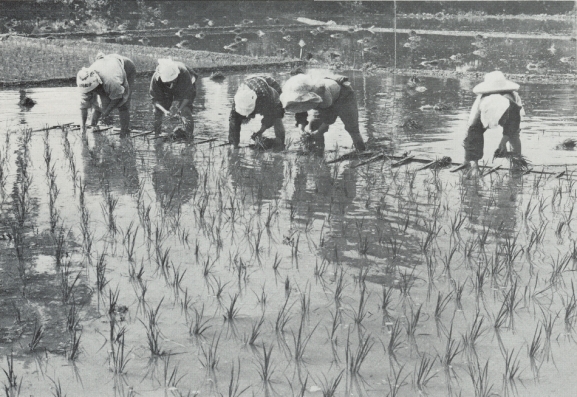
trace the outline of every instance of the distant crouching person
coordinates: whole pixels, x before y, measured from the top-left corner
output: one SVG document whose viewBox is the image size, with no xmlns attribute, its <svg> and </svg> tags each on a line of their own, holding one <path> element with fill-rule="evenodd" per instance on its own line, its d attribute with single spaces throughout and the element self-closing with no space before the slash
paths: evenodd
<svg viewBox="0 0 577 397">
<path fill-rule="evenodd" d="M 93 110 L 90 126 L 96 126 L 100 118 L 109 116 L 114 109 L 118 109 L 120 122 L 121 135 L 129 134 L 130 116 L 130 102 L 133 90 L 136 73 L 135 65 L 129 58 L 116 54 L 103 55 L 99 54 L 96 61 L 89 68 L 82 68 L 77 75 L 77 85 L 82 93 L 80 106 L 81 110 L 82 128 L 85 132 L 89 108 Z"/>
<path fill-rule="evenodd" d="M 329 76 L 321 78 L 316 78 L 306 74 L 298 74 L 288 79 L 283 87 L 283 92 L 280 97 L 282 103 L 286 111 L 295 112 L 296 125 L 301 127 L 301 132 L 305 132 L 305 128 L 309 123 L 308 119 L 308 110 L 314 110 L 310 126 L 310 131 L 315 141 L 319 147 L 324 148 L 324 134 L 339 116 L 342 121 L 353 142 L 355 148 L 360 151 L 365 150 L 365 144 L 359 131 L 357 103 L 354 92 L 347 77 L 341 76 Z"/>
<path fill-rule="evenodd" d="M 238 148 L 240 140 L 241 124 L 246 123 L 258 114 L 263 116 L 260 129 L 254 133 L 250 138 L 254 139 L 271 127 L 274 127 L 276 140 L 276 144 L 284 145 L 285 131 L 282 119 L 284 116 L 284 110 L 280 101 L 281 88 L 277 81 L 270 77 L 266 76 L 254 76 L 246 79 L 239 87 L 234 97 L 232 108 L 229 118 L 229 142 Z"/>
<path fill-rule="evenodd" d="M 188 68 L 181 62 L 175 61 L 168 59 L 158 59 L 159 64 L 151 80 L 149 92 L 154 106 L 154 130 L 156 135 L 160 134 L 164 116 L 172 117 L 177 115 L 181 117 L 188 136 L 192 136 L 194 129 L 194 123 L 192 115 L 193 103 L 196 96 L 196 83 L 197 75 L 193 70 Z"/>
<path fill-rule="evenodd" d="M 521 117 L 524 113 L 520 97 L 517 92 L 519 85 L 506 79 L 502 72 L 494 71 L 485 75 L 484 81 L 473 88 L 473 92 L 477 95 L 469 116 L 467 136 L 464 140 L 465 162 L 469 162 L 474 172 L 478 173 L 478 161 L 483 157 L 484 143 L 484 132 L 488 129 L 500 126 L 503 128 L 503 135 L 496 153 L 505 153 L 507 149 L 507 141 L 511 145 L 512 153 L 521 155 L 520 126 Z"/>
</svg>

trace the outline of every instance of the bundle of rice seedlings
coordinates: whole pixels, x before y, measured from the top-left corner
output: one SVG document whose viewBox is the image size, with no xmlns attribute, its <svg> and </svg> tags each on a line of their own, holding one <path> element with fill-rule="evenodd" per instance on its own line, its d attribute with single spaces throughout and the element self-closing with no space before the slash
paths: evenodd
<svg viewBox="0 0 577 397">
<path fill-rule="evenodd" d="M 443 157 L 435 161 L 430 167 L 431 168 L 433 168 L 438 169 L 447 167 L 451 165 L 452 164 L 452 160 L 450 157 L 446 156 Z"/>
<path fill-rule="evenodd" d="M 504 158 L 508 159 L 510 163 L 510 167 L 515 169 L 528 170 L 530 162 L 523 155 L 507 151 L 503 151 L 499 149 L 497 149 L 494 154 L 494 158 Z"/>
<path fill-rule="evenodd" d="M 314 135 L 310 133 L 303 133 L 300 137 L 300 141 L 303 151 L 308 152 L 315 152 L 319 150 L 324 150 L 324 137 L 319 137 Z"/>
<path fill-rule="evenodd" d="M 279 141 L 276 140 L 276 138 L 272 138 L 260 136 L 258 136 L 254 138 L 254 144 L 248 146 L 255 149 L 264 150 L 266 150 L 279 147 L 280 145 Z"/>
<path fill-rule="evenodd" d="M 572 138 L 569 138 L 565 140 L 560 144 L 556 146 L 557 149 L 566 150 L 574 150 L 577 145 L 577 140 Z"/>
<path fill-rule="evenodd" d="M 400 125 L 400 127 L 412 130 L 418 130 L 422 129 L 422 125 L 417 121 L 413 119 L 407 119 L 404 123 Z"/>
</svg>

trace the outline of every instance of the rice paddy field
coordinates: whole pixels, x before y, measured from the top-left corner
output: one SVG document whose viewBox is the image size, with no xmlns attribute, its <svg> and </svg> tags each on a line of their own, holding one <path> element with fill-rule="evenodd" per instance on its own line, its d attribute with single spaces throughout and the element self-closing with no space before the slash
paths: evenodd
<svg viewBox="0 0 577 397">
<path fill-rule="evenodd" d="M 478 396 L 574 396 L 577 386 L 573 373 L 577 363 L 577 298 L 576 294 L 577 244 L 574 207 L 577 195 L 574 133 L 577 128 L 577 96 L 574 83 L 523 81 L 519 92 L 525 107 L 521 138 L 529 170 L 511 170 L 507 159 L 492 159 L 501 134 L 498 130 L 486 131 L 484 170 L 501 165 L 501 169 L 474 178 L 446 167 L 423 168 L 424 162 L 395 163 L 403 153 L 431 161 L 447 156 L 459 164 L 464 156 L 461 145 L 474 96 L 471 89 L 499 59 L 489 56 L 469 65 L 481 74 L 456 77 L 420 76 L 422 90 L 409 89 L 409 77 L 383 70 L 344 68 L 338 72 L 348 76 L 357 95 L 361 132 L 367 143 L 369 155 L 347 157 L 353 145 L 340 120 L 330 128 L 324 153 L 308 153 L 303 146 L 291 113 L 284 116 L 287 138 L 285 150 L 260 150 L 249 146 L 251 133 L 259 127 L 259 119 L 243 125 L 240 150 L 226 145 L 231 100 L 247 73 L 228 72 L 221 81 L 200 77 L 194 111 L 196 127 L 193 141 L 154 139 L 153 134 L 120 138 L 113 129 L 83 134 L 77 127 L 79 94 L 74 86 L 28 88 L 25 93 L 37 103 L 30 110 L 19 107 L 19 90 L 0 89 L 0 356 L 1 380 L 5 396 Z M 148 131 L 153 120 L 146 76 L 138 77 L 131 110 L 133 130 Z M 531 39 L 531 51 L 547 50 L 551 42 Z M 289 77 L 289 69 L 268 73 L 282 83 Z M 456 52 L 451 38 L 445 48 L 439 40 L 436 52 Z M 325 73 L 334 63 L 308 65 Z M 574 67 L 561 62 L 563 74 L 574 75 Z M 524 67 L 512 65 L 507 73 L 526 73 Z M 572 42 L 566 40 L 562 52 L 569 58 Z M 523 66 L 521 50 L 511 57 Z M 168 120 L 165 131 L 175 127 Z M 117 126 L 116 114 L 109 122 Z"/>
</svg>

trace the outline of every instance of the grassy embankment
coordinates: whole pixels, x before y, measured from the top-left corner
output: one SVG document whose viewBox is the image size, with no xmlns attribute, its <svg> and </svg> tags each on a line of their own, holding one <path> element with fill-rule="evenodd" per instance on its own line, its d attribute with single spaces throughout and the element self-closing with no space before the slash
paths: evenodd
<svg viewBox="0 0 577 397">
<path fill-rule="evenodd" d="M 243 70 L 247 68 L 255 68 L 288 65 L 300 62 L 299 60 L 279 57 L 261 57 L 257 58 L 240 55 L 182 49 L 149 47 L 133 45 L 87 42 L 61 39 L 49 40 L 12 36 L 0 42 L 0 52 L 4 55 L 0 67 L 1 85 L 14 85 L 57 82 L 67 83 L 73 81 L 79 69 L 84 66 L 89 66 L 95 59 L 98 52 L 109 53 L 118 53 L 126 56 L 134 60 L 138 73 L 152 73 L 155 69 L 159 58 L 171 57 L 172 59 L 182 61 L 189 66 L 202 73 L 218 70 Z"/>
</svg>

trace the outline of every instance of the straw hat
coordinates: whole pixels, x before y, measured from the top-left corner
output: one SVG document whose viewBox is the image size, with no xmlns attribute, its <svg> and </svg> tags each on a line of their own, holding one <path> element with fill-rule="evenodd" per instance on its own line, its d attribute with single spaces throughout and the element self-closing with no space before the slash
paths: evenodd
<svg viewBox="0 0 577 397">
<path fill-rule="evenodd" d="M 234 101 L 235 107 L 236 112 L 245 117 L 246 117 L 253 113 L 256 106 L 257 94 L 246 85 L 245 84 L 241 84 L 236 93 L 234 97 Z"/>
<path fill-rule="evenodd" d="M 93 69 L 87 68 L 83 68 L 78 72 L 76 81 L 78 87 L 82 93 L 87 93 L 91 91 L 96 88 L 99 84 L 103 84 L 98 74 Z"/>
<path fill-rule="evenodd" d="M 282 94 L 279 96 L 283 106 L 286 108 L 292 104 L 297 104 L 310 103 L 317 104 L 323 102 L 323 98 L 314 92 L 315 86 L 313 79 L 309 75 L 303 74 L 298 74 L 288 79 L 282 88 Z"/>
<path fill-rule="evenodd" d="M 178 66 L 175 62 L 170 59 L 158 59 L 159 66 L 156 69 L 159 75 L 162 82 L 167 83 L 174 81 L 179 75 L 179 70 Z"/>
<path fill-rule="evenodd" d="M 477 94 L 485 94 L 501 92 L 506 91 L 515 91 L 519 89 L 519 85 L 505 78 L 504 74 L 500 71 L 492 71 L 494 72 L 487 73 L 484 78 L 484 81 L 473 88 L 473 92 Z"/>
</svg>

